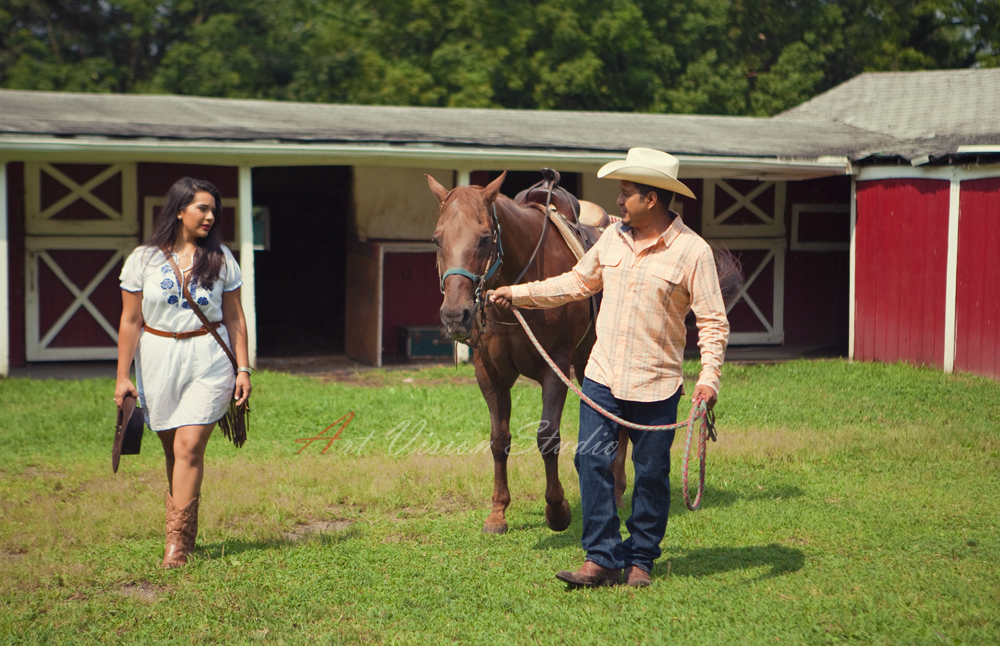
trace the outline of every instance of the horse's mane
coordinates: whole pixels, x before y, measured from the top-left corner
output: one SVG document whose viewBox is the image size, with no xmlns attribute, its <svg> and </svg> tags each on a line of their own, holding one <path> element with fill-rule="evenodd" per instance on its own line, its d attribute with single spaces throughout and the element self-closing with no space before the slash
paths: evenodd
<svg viewBox="0 0 1000 646">
<path fill-rule="evenodd" d="M 457 187 L 450 191 L 443 204 L 447 205 L 453 201 L 457 201 L 457 206 L 465 212 L 474 212 L 474 208 L 479 205 L 484 188 L 474 185 Z M 518 218 L 525 218 L 530 217 L 535 218 L 544 213 L 544 206 L 534 203 L 521 204 L 501 193 L 496 198 L 498 208 L 502 206 L 509 215 Z"/>
</svg>

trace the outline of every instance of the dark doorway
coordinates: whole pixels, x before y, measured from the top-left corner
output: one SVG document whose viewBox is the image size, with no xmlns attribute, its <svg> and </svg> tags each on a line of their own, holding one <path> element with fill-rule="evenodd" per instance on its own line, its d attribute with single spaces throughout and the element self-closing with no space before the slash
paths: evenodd
<svg viewBox="0 0 1000 646">
<path fill-rule="evenodd" d="M 252 175 L 254 207 L 266 207 L 269 213 L 269 248 L 255 252 L 256 305 L 258 355 L 267 357 L 338 353 L 343 351 L 345 308 L 345 255 L 347 227 L 352 201 L 352 176 L 350 167 L 309 166 L 255 168 Z"/>
</svg>

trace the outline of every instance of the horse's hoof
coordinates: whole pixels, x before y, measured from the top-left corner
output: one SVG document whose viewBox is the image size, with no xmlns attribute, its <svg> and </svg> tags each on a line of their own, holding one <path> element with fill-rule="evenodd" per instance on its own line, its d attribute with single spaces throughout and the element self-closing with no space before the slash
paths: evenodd
<svg viewBox="0 0 1000 646">
<path fill-rule="evenodd" d="M 508 525 L 505 521 L 504 523 L 496 524 L 486 523 L 483 528 L 482 533 L 487 534 L 505 534 L 508 529 Z"/>
<path fill-rule="evenodd" d="M 571 523 L 572 519 L 572 515 L 570 507 L 567 501 L 563 500 L 559 506 L 558 511 L 554 511 L 551 505 L 547 504 L 545 510 L 545 517 L 547 526 L 552 530 L 557 532 L 561 532 L 567 529 Z"/>
</svg>

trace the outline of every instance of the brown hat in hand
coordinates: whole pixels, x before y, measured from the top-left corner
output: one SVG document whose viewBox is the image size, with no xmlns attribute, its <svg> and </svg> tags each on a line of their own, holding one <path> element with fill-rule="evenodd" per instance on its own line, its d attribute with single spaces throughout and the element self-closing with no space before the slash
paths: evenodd
<svg viewBox="0 0 1000 646">
<path fill-rule="evenodd" d="M 117 408 L 116 428 L 112 454 L 112 464 L 114 473 L 117 473 L 121 455 L 134 455 L 140 453 L 142 438 L 144 430 L 144 416 L 141 408 L 137 408 L 136 398 L 130 394 L 125 394 L 122 405 Z"/>
</svg>

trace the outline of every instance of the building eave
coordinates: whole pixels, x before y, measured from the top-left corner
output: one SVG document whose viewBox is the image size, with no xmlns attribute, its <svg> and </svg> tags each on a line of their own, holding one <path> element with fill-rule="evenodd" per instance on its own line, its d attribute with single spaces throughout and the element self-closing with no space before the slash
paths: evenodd
<svg viewBox="0 0 1000 646">
<path fill-rule="evenodd" d="M 36 161 L 91 162 L 150 161 L 235 166 L 362 165 L 375 166 L 417 166 L 430 169 L 491 169 L 501 166 L 514 170 L 535 170 L 549 164 L 567 172 L 592 172 L 605 163 L 622 157 L 622 152 L 561 149 L 532 149 L 509 147 L 448 146 L 437 144 L 412 144 L 260 141 L 175 140 L 150 138 L 136 139 L 84 136 L 62 137 L 38 135 L 0 135 L 0 161 Z M 678 154 L 682 177 L 718 177 L 760 179 L 800 179 L 851 174 L 851 165 L 847 156 L 827 156 L 799 159 L 735 156 L 692 155 Z"/>
</svg>

